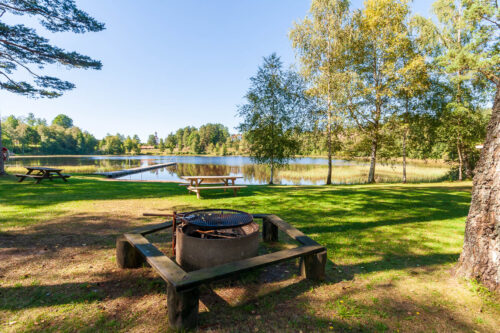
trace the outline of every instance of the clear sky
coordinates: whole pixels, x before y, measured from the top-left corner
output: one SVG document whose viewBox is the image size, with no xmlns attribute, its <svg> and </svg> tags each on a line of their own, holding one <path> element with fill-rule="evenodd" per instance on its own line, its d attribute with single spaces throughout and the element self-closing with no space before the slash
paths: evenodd
<svg viewBox="0 0 500 333">
<path fill-rule="evenodd" d="M 138 134 L 143 140 L 156 131 L 161 138 L 183 126 L 198 126 L 210 122 L 224 123 L 233 133 L 240 120 L 236 116 L 237 105 L 244 103 L 243 97 L 249 86 L 249 79 L 256 71 L 264 56 L 276 52 L 287 66 L 296 61 L 287 35 L 293 22 L 305 17 L 311 0 L 187 0 L 179 1 L 153 0 L 146 1 L 76 0 L 79 7 L 106 24 L 106 31 L 76 35 L 71 33 L 45 34 L 55 44 L 68 50 L 74 50 L 103 61 L 102 71 L 69 70 L 56 66 L 47 67 L 45 73 L 76 83 L 76 88 L 57 99 L 30 99 L 0 90 L 0 112 L 3 117 L 10 114 L 26 115 L 30 112 L 49 121 L 61 112 L 73 118 L 74 124 L 101 138 L 108 133 Z M 433 0 L 414 0 L 413 7 L 416 12 L 428 17 Z M 11 24 L 18 22 L 23 18 L 5 16 L 1 19 Z M 363 0 L 353 0 L 352 8 L 360 8 Z"/>
</svg>

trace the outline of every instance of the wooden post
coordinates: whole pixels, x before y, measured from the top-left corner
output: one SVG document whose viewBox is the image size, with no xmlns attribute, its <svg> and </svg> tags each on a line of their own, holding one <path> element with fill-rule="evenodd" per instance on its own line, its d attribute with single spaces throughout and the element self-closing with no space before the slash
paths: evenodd
<svg viewBox="0 0 500 333">
<path fill-rule="evenodd" d="M 266 242 L 277 242 L 278 240 L 278 227 L 271 222 L 268 217 L 264 217 L 263 220 L 263 240 Z"/>
<path fill-rule="evenodd" d="M 300 263 L 301 275 L 307 279 L 316 280 L 324 280 L 325 276 L 325 269 L 327 257 L 327 253 L 328 252 L 324 251 L 319 253 L 308 255 L 302 257 Z"/>
<path fill-rule="evenodd" d="M 170 327 L 176 330 L 183 331 L 195 328 L 197 324 L 199 307 L 199 288 L 197 287 L 188 290 L 177 292 L 172 284 L 167 283 L 167 299 L 168 321 Z"/>
<path fill-rule="evenodd" d="M 117 263 L 120 268 L 138 268 L 142 266 L 145 261 L 138 251 L 136 250 L 134 246 L 129 243 L 123 236 L 117 237 L 116 248 L 116 259 Z"/>
</svg>

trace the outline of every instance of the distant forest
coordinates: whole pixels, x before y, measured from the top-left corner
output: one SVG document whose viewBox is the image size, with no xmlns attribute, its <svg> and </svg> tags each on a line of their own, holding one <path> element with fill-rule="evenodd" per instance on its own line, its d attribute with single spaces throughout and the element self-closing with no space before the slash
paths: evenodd
<svg viewBox="0 0 500 333">
<path fill-rule="evenodd" d="M 194 154 L 201 155 L 206 154 L 223 156 L 228 155 L 249 155 L 249 144 L 244 134 L 231 134 L 226 126 L 219 124 L 205 124 L 198 128 L 190 126 L 181 128 L 164 138 L 160 138 L 155 134 L 150 134 L 146 142 L 142 142 L 137 135 L 127 136 L 120 134 L 109 134 L 100 140 L 90 133 L 75 126 L 71 118 L 62 114 L 54 118 L 50 124 L 45 119 L 37 118 L 31 113 L 24 117 L 9 116 L 2 119 L 2 144 L 15 154 L 73 154 L 77 155 L 92 154 L 118 155 L 123 154 Z M 439 159 L 456 162 L 457 153 L 453 146 L 443 138 L 442 125 L 439 118 L 428 114 L 416 116 L 406 141 L 406 148 L 409 159 Z M 370 157 L 370 140 L 359 133 L 355 127 L 344 127 L 335 144 L 336 157 L 348 159 Z M 310 156 L 327 156 L 327 143 L 324 133 L 316 131 L 309 132 L 297 129 L 295 136 L 300 144 L 297 155 Z M 380 135 L 380 139 L 384 144 L 378 154 L 383 159 L 399 158 L 403 143 L 401 135 L 395 135 L 394 124 L 386 122 Z M 467 152 L 471 162 L 476 162 L 479 150 L 475 149 L 475 144 L 480 143 L 489 114 L 485 111 L 478 122 L 474 137 L 467 146 Z"/>
<path fill-rule="evenodd" d="M 231 135 L 227 127 L 221 124 L 207 124 L 198 128 L 189 126 L 178 130 L 164 138 L 160 138 L 155 134 L 151 134 L 146 142 L 141 142 L 139 135 L 127 136 L 118 133 L 113 135 L 109 134 L 100 140 L 90 133 L 75 126 L 71 118 L 63 114 L 57 115 L 49 125 L 46 119 L 37 118 L 30 112 L 27 117 L 16 117 L 12 115 L 2 119 L 2 144 L 15 154 L 107 154 L 111 155 L 126 154 L 138 154 L 152 152 L 179 154 L 212 154 L 217 155 L 244 154 L 246 150 L 245 143 L 241 135 L 235 134 Z"/>
</svg>

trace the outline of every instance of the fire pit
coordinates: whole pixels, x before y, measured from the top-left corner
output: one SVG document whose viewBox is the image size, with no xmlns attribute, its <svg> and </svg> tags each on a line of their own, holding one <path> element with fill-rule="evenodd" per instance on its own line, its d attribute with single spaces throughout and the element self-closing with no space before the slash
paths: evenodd
<svg viewBox="0 0 500 333">
<path fill-rule="evenodd" d="M 253 221 L 252 215 L 241 211 L 224 209 L 207 209 L 177 215 L 182 225 L 176 227 L 175 234 L 175 244 L 176 262 L 184 269 L 190 271 L 219 265 L 252 257 L 257 255 L 259 240 L 259 225 Z"/>
<path fill-rule="evenodd" d="M 146 262 L 167 282 L 167 305 L 169 326 L 178 330 L 184 330 L 196 327 L 199 307 L 200 285 L 262 267 L 301 257 L 300 267 L 301 275 L 307 279 L 320 280 L 324 278 L 327 257 L 325 248 L 277 216 L 269 214 L 249 214 L 235 210 L 221 209 L 217 210 L 206 210 L 177 214 L 159 214 L 145 213 L 144 216 L 165 216 L 172 217 L 172 221 L 145 227 L 125 234 L 117 239 L 116 256 L 118 266 L 122 268 L 141 268 Z M 297 247 L 257 256 L 257 248 L 259 237 L 259 228 L 253 219 L 262 219 L 262 239 L 266 242 L 278 242 L 278 229 L 301 245 Z M 143 236 L 173 227 L 173 249 L 177 250 L 175 261 L 163 253 Z"/>
</svg>

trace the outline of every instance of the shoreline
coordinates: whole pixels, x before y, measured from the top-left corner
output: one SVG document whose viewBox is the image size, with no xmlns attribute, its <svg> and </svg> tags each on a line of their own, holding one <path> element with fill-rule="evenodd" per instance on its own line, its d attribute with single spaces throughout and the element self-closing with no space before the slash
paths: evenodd
<svg viewBox="0 0 500 333">
<path fill-rule="evenodd" d="M 218 155 L 204 154 L 200 155 L 190 154 L 154 154 L 126 155 L 108 155 L 88 154 L 86 155 L 20 155 L 10 156 L 9 159 L 30 158 L 82 158 L 95 157 L 112 158 L 121 157 L 125 158 L 130 157 L 201 157 L 251 157 L 248 155 Z M 407 164 L 419 164 L 437 166 L 450 167 L 454 165 L 455 163 L 448 162 L 442 159 L 411 159 L 407 158 Z M 371 161 L 369 157 L 361 157 L 345 158 L 338 156 L 333 156 L 332 160 L 346 161 L 367 162 Z M 395 158 L 393 159 L 377 159 L 377 164 L 402 164 L 402 158 Z M 297 155 L 291 160 L 300 158 L 321 159 L 327 159 L 327 156 L 317 155 Z"/>
</svg>

